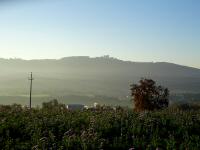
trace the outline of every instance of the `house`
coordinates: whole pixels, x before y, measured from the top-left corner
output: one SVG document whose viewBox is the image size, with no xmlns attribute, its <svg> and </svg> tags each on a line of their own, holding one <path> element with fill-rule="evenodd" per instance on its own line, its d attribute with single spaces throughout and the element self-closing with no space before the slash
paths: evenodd
<svg viewBox="0 0 200 150">
<path fill-rule="evenodd" d="M 69 104 L 65 106 L 67 107 L 66 108 L 69 110 L 83 110 L 85 106 L 81 104 Z"/>
</svg>

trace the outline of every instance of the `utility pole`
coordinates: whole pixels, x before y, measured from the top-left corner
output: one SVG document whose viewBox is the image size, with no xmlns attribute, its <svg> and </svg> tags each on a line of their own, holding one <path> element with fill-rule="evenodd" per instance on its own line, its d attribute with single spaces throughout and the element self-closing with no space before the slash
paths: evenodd
<svg viewBox="0 0 200 150">
<path fill-rule="evenodd" d="M 30 80 L 30 106 L 29 104 L 30 108 L 31 110 L 31 106 L 32 96 L 32 81 L 34 80 L 32 75 L 32 71 L 31 73 L 31 77 L 27 80 Z"/>
</svg>

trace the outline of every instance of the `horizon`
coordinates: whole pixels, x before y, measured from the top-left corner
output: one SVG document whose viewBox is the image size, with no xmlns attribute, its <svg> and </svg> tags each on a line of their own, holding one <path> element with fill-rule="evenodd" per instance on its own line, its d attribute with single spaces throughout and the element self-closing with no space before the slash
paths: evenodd
<svg viewBox="0 0 200 150">
<path fill-rule="evenodd" d="M 134 1 L 128 0 L 124 2 L 111 0 L 93 1 L 89 0 L 85 2 L 79 0 L 73 1 L 50 1 L 42 0 L 38 1 L 22 0 L 17 1 L 0 1 L 0 38 L 1 42 L 0 47 L 1 57 L 6 58 L 19 58 L 27 60 L 36 59 L 58 59 L 63 57 L 78 56 L 88 56 L 92 57 L 101 56 L 107 54 L 118 59 L 127 61 L 144 62 L 168 62 L 196 68 L 200 68 L 200 63 L 199 59 L 200 53 L 200 21 L 198 18 L 200 14 L 199 8 L 200 4 L 199 0 L 182 0 L 184 1 L 177 0 L 162 2 L 155 0 L 150 1 L 144 0 L 143 2 L 139 1 Z"/>
<path fill-rule="evenodd" d="M 115 57 L 110 56 L 110 55 L 94 56 L 82 56 L 76 55 L 78 56 L 68 56 L 57 58 L 38 58 L 40 59 L 35 58 L 31 59 L 17 58 L 16 57 L 12 58 L 6 58 L 0 57 L 0 59 L 13 60 L 23 60 L 27 61 L 36 60 L 61 60 L 65 58 L 80 57 L 86 57 L 94 59 L 97 58 L 104 58 L 106 57 L 110 59 L 111 58 L 112 60 L 112 58 L 122 61 L 126 62 L 127 60 L 127 62 L 142 63 L 166 63 L 182 66 L 196 69 L 200 69 L 200 68 L 195 67 L 191 66 L 189 66 L 185 65 L 172 62 L 160 61 L 140 61 L 128 60 L 122 59 Z"/>
</svg>

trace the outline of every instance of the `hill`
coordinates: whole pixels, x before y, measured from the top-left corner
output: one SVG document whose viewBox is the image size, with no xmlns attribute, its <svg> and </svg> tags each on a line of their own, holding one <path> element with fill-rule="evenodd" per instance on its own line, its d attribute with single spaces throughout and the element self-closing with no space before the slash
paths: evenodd
<svg viewBox="0 0 200 150">
<path fill-rule="evenodd" d="M 0 79 L 0 96 L 28 96 L 29 84 L 28 78 L 29 72 L 33 72 L 35 80 L 34 81 L 34 95 L 37 97 L 63 97 L 68 95 L 93 97 L 97 96 L 114 97 L 119 100 L 127 99 L 127 96 L 130 95 L 129 86 L 131 84 L 138 81 L 141 77 L 151 78 L 155 80 L 160 84 L 170 89 L 171 93 L 176 94 L 188 93 L 189 94 L 196 94 L 200 93 L 200 69 L 164 62 L 137 62 L 125 61 L 107 56 L 93 58 L 86 56 L 78 56 L 76 57 L 67 57 L 60 59 L 23 60 L 21 59 L 0 59 L 0 66 L 1 70 Z M 1 97 L 0 102 L 1 104 Z"/>
</svg>

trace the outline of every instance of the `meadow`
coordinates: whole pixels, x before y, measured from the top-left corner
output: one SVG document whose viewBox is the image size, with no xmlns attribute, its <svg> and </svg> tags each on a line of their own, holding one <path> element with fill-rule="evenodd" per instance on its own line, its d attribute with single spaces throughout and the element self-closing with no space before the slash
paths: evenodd
<svg viewBox="0 0 200 150">
<path fill-rule="evenodd" d="M 147 150 L 162 149 L 171 150 L 175 149 L 190 150 L 196 150 L 200 149 L 200 113 L 199 109 L 181 109 L 178 107 L 171 107 L 164 110 L 138 113 L 129 108 L 116 107 L 114 110 L 112 107 L 104 106 L 87 110 L 71 111 L 66 109 L 64 104 L 59 104 L 56 100 L 43 104 L 42 108 L 34 108 L 30 109 L 17 104 L 11 105 L 0 105 L 0 149 L 9 150 L 25 150 L 29 149 L 38 150 L 44 150 L 48 149 L 53 150 L 89 150 L 96 149 L 109 150 L 113 149 L 126 150 L 130 149 Z"/>
</svg>

